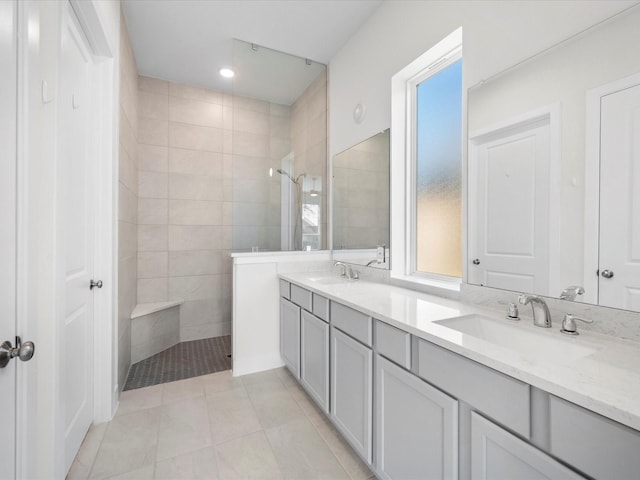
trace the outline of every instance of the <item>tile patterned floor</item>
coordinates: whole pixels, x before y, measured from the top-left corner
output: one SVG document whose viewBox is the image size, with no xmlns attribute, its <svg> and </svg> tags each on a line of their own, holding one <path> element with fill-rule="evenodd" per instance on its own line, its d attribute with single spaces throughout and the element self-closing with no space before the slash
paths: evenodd
<svg viewBox="0 0 640 480">
<path fill-rule="evenodd" d="M 337 432 L 286 369 L 277 369 L 233 379 L 229 371 L 123 392 L 117 414 L 111 422 L 94 426 L 90 429 L 68 475 L 68 480 L 83 479 L 221 479 L 289 479 L 293 480 L 324 479 L 364 480 L 374 478 L 372 473 Z"/>
<path fill-rule="evenodd" d="M 183 342 L 177 344 L 159 353 L 132 365 L 129 371 L 125 384 L 124 391 L 185 379 L 231 369 L 231 335 Z"/>
</svg>

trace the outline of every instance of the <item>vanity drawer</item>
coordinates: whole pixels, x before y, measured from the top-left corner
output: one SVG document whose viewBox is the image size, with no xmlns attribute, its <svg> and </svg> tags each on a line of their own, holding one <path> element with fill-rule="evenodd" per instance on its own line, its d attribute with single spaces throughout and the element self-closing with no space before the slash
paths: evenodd
<svg viewBox="0 0 640 480">
<path fill-rule="evenodd" d="M 528 439 L 530 438 L 530 389 L 529 385 L 424 340 L 420 339 L 418 343 L 418 375 L 458 399 L 464 401 L 506 427 Z"/>
<path fill-rule="evenodd" d="M 292 302 L 306 310 L 310 312 L 312 311 L 312 292 L 311 292 L 295 284 L 291 284 L 291 294 L 290 298 Z"/>
<path fill-rule="evenodd" d="M 330 309 L 331 323 L 333 325 L 354 338 L 368 346 L 372 346 L 372 318 L 362 313 L 338 303 L 332 301 Z"/>
<path fill-rule="evenodd" d="M 378 353 L 407 369 L 411 369 L 411 335 L 406 332 L 380 321 L 375 320 L 375 345 Z"/>
<path fill-rule="evenodd" d="M 280 294 L 281 297 L 288 299 L 290 299 L 290 283 L 286 281 L 281 279 L 279 282 Z"/>
<path fill-rule="evenodd" d="M 313 314 L 319 318 L 327 322 L 329 321 L 329 301 L 328 299 L 317 294 L 313 293 L 312 297 L 313 303 Z"/>
<path fill-rule="evenodd" d="M 595 478 L 625 479 L 640 478 L 640 432 L 618 423 L 571 403 L 551 395 L 550 400 L 550 452 L 554 455 L 588 475 Z"/>
</svg>

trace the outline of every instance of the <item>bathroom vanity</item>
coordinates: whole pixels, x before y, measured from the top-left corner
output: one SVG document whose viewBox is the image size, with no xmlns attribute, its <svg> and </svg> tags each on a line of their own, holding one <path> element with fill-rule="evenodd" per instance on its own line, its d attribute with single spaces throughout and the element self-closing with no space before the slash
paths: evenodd
<svg viewBox="0 0 640 480">
<path fill-rule="evenodd" d="M 505 319 L 501 312 L 383 284 L 342 279 L 334 274 L 315 273 L 280 274 L 281 356 L 290 371 L 377 476 L 384 479 L 449 478 L 473 479 L 558 478 L 606 478 L 625 479 L 640 478 L 640 349 L 636 343 L 586 332 L 574 338 L 560 334 L 558 318 L 552 329 L 536 328 L 526 318 L 515 324 Z M 495 324 L 500 332 L 492 337 L 479 330 L 469 330 L 468 325 L 490 327 Z"/>
</svg>

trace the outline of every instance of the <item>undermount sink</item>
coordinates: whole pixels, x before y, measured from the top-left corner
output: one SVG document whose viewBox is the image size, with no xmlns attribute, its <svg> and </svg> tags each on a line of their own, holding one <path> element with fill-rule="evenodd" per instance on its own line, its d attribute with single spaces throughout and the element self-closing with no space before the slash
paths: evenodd
<svg viewBox="0 0 640 480">
<path fill-rule="evenodd" d="M 574 338 L 562 339 L 558 332 L 547 329 L 543 332 L 537 332 L 525 325 L 516 325 L 508 323 L 508 320 L 500 321 L 481 315 L 474 314 L 461 317 L 435 321 L 434 323 L 507 349 L 512 350 L 533 361 L 559 362 L 566 363 L 585 357 L 598 351 L 598 349 L 577 343 Z M 558 333 L 557 339 L 553 334 Z"/>
<path fill-rule="evenodd" d="M 333 275 L 327 275 L 315 277 L 309 277 L 309 280 L 316 283 L 328 285 L 347 282 L 350 280 L 345 277 L 344 277 L 337 274 Z"/>
</svg>

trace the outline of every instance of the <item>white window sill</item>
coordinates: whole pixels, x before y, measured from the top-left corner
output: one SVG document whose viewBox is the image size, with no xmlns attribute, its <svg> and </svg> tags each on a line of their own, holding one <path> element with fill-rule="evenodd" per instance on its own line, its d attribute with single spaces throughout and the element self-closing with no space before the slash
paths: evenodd
<svg viewBox="0 0 640 480">
<path fill-rule="evenodd" d="M 400 275 L 391 272 L 390 283 L 394 285 L 446 298 L 458 300 L 460 295 L 462 279 L 448 281 L 425 277 L 417 275 Z"/>
</svg>

